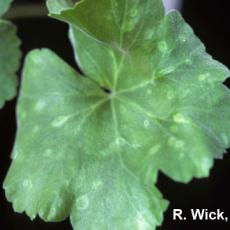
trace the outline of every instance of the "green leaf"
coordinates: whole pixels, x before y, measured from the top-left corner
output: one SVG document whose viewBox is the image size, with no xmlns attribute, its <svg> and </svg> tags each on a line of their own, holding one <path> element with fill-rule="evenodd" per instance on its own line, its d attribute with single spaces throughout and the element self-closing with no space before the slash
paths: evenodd
<svg viewBox="0 0 230 230">
<path fill-rule="evenodd" d="M 89 0 L 78 2 L 73 8 L 67 9 L 64 7 L 60 7 L 60 12 L 58 13 L 55 0 L 48 0 L 48 6 L 52 16 L 65 21 L 73 25 L 71 33 L 71 39 L 73 44 L 76 49 L 75 56 L 78 63 L 86 75 L 95 79 L 103 86 L 109 88 L 115 87 L 120 83 L 125 87 L 130 87 L 137 84 L 140 80 L 138 76 L 142 76 L 142 81 L 148 80 L 155 63 L 149 63 L 149 58 L 153 52 L 152 42 L 157 35 L 155 29 L 164 15 L 164 8 L 161 0 L 141 1 L 129 1 L 117 0 L 107 1 L 109 0 L 96 0 L 93 5 Z M 145 63 L 150 65 L 140 65 L 140 59 Z M 125 71 L 129 68 L 129 74 Z M 94 9 L 96 4 L 97 10 Z M 118 81 L 123 78 L 122 82 Z M 127 67 L 125 70 L 123 66 Z"/>
<path fill-rule="evenodd" d="M 20 212 L 25 211 L 33 219 L 37 214 L 46 221 L 61 221 L 70 215 L 74 229 L 93 229 L 96 223 L 97 229 L 120 229 L 151 229 L 162 222 L 162 213 L 165 209 L 167 204 L 152 183 L 145 183 L 134 170 L 130 169 L 125 161 L 129 158 L 129 154 L 135 154 L 140 147 L 136 146 L 128 147 L 124 140 L 117 133 L 117 125 L 114 102 L 119 106 L 120 101 L 114 101 L 96 85 L 86 78 L 81 77 L 75 71 L 49 50 L 35 51 L 30 53 L 26 60 L 18 109 L 19 124 L 20 128 L 17 135 L 17 140 L 14 150 L 14 160 L 4 185 L 8 199 L 13 202 L 15 211 Z M 141 165 L 134 164 L 133 168 L 139 169 Z"/>
<path fill-rule="evenodd" d="M 20 54 L 19 48 L 20 42 L 16 35 L 16 27 L 11 23 L 7 21 L 3 20 L 0 19 L 0 108 L 1 108 L 6 100 L 10 100 L 11 99 L 15 96 L 16 92 L 16 88 L 17 82 L 15 73 L 18 68 L 19 64 Z"/>
<path fill-rule="evenodd" d="M 70 8 L 74 6 L 73 0 L 55 0 L 50 1 L 47 1 L 47 6 L 50 10 L 52 12 L 56 14 L 58 14 L 62 12 L 62 11 Z"/>
<path fill-rule="evenodd" d="M 70 24 L 70 34 L 76 59 L 86 77 L 81 76 L 49 50 L 33 51 L 27 57 L 24 69 L 22 88 L 17 110 L 19 126 L 14 151 L 13 161 L 4 184 L 7 198 L 13 203 L 15 211 L 20 212 L 24 211 L 33 219 L 37 214 L 46 221 L 61 221 L 69 216 L 74 229 L 87 229 L 106 230 L 111 229 L 154 230 L 162 221 L 162 216 L 167 204 L 155 186 L 159 169 L 176 181 L 187 182 L 194 177 L 198 178 L 207 176 L 215 158 L 219 158 L 230 144 L 230 92 L 222 83 L 229 75 L 229 70 L 206 53 L 205 47 L 182 18 L 178 12 L 172 11 L 164 16 L 162 2 L 157 0 L 110 0 L 81 1 L 75 4 L 64 0 L 60 1 L 49 0 L 48 5 L 51 15 Z"/>
<path fill-rule="evenodd" d="M 70 23 L 70 37 L 74 48 L 76 59 L 85 74 L 103 87 L 107 88 L 116 93 L 120 100 L 131 105 L 130 109 L 146 114 L 142 121 L 155 118 L 155 124 L 158 128 L 154 127 L 159 137 L 155 144 L 163 142 L 159 156 L 159 162 L 157 166 L 173 179 L 185 182 L 191 180 L 193 176 L 200 177 L 207 176 L 213 163 L 213 157 L 219 157 L 229 145 L 229 127 L 226 123 L 230 114 L 229 105 L 229 91 L 221 83 L 230 75 L 229 70 L 206 53 L 205 47 L 182 18 L 178 12 L 172 11 L 163 18 L 162 1 L 134 1 L 126 1 L 127 5 L 132 4 L 133 8 L 125 7 L 122 1 L 107 1 L 107 4 L 115 3 L 116 8 L 97 3 L 97 9 L 100 5 L 104 10 L 104 14 L 97 10 L 93 10 L 94 6 L 89 0 L 82 1 L 69 9 L 63 8 L 57 15 L 52 9 L 53 0 L 49 0 L 48 5 L 52 16 Z M 136 26 L 130 31 L 122 31 L 124 40 L 122 44 L 117 41 L 106 39 L 110 33 L 106 27 L 113 27 L 113 23 L 105 20 L 106 15 L 111 15 L 111 10 L 116 12 L 119 7 L 127 8 L 124 15 L 130 15 L 130 10 L 136 8 Z M 89 13 L 94 20 L 87 20 L 81 15 Z M 134 19 L 127 16 L 123 24 L 129 24 Z M 157 11 L 155 19 L 151 12 L 152 7 Z M 177 123 L 178 117 L 187 121 Z M 171 164 L 165 164 L 166 159 L 170 159 Z M 142 21 L 142 27 L 137 27 Z M 187 148 L 177 148 L 182 145 Z M 189 155 L 186 149 L 191 149 Z M 224 116 L 222 123 L 219 119 Z M 131 34 L 138 34 L 135 36 L 128 36 Z M 104 37 L 101 31 L 106 32 Z M 108 24 L 103 24 L 104 19 Z M 145 9 L 150 9 L 146 13 Z M 194 148 L 194 143 L 198 144 Z"/>
<path fill-rule="evenodd" d="M 124 2 L 123 0 L 95 0 L 92 5 L 92 1 L 88 0 L 81 1 L 72 8 L 67 7 L 73 5 L 68 1 L 64 0 L 56 2 L 56 0 L 48 0 L 48 8 L 54 16 L 78 27 L 83 31 L 93 36 L 102 42 L 106 42 L 119 48 L 126 48 L 131 45 L 130 41 L 137 43 L 146 36 L 145 32 L 152 29 L 153 27 L 157 25 L 164 15 L 164 8 L 161 0 L 150 0 L 144 1 L 136 0 L 132 1 L 128 0 Z M 95 11 L 95 6 L 97 7 Z"/>
<path fill-rule="evenodd" d="M 0 16 L 1 16 L 9 9 L 10 5 L 11 4 L 13 0 L 1 0 L 0 3 Z"/>
</svg>

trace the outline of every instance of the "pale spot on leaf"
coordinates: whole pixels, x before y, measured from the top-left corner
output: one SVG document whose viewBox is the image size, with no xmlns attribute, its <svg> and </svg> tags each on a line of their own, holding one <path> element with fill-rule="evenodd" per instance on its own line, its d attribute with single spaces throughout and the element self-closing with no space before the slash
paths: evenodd
<svg viewBox="0 0 230 230">
<path fill-rule="evenodd" d="M 185 144 L 184 141 L 183 141 L 179 139 L 174 137 L 170 137 L 168 140 L 168 144 L 173 147 L 179 148 L 183 148 Z"/>
<path fill-rule="evenodd" d="M 50 157 L 52 155 L 53 151 L 52 149 L 46 149 L 44 153 L 45 158 L 46 157 Z"/>
<path fill-rule="evenodd" d="M 135 148 L 140 148 L 141 146 L 141 144 L 137 143 L 133 144 L 132 143 L 131 147 L 137 149 Z"/>
<path fill-rule="evenodd" d="M 28 189 L 31 189 L 33 186 L 31 180 L 27 179 L 25 179 L 22 184 L 23 186 L 24 187 Z"/>
<path fill-rule="evenodd" d="M 32 131 L 33 133 L 37 133 L 39 129 L 39 126 L 36 125 L 36 127 L 35 125 Z"/>
<path fill-rule="evenodd" d="M 192 60 L 190 58 L 186 58 L 185 61 L 185 62 L 187 65 L 191 65 L 192 64 Z"/>
<path fill-rule="evenodd" d="M 62 126 L 68 121 L 69 117 L 70 116 L 60 116 L 58 117 L 53 121 L 51 125 L 52 125 L 52 126 L 57 128 Z"/>
<path fill-rule="evenodd" d="M 145 33 L 145 39 L 149 40 L 152 39 L 153 35 L 154 37 L 155 32 L 152 28 L 151 30 L 147 30 Z"/>
<path fill-rule="evenodd" d="M 43 110 L 46 106 L 46 102 L 43 100 L 38 101 L 35 105 L 35 110 L 39 112 Z"/>
<path fill-rule="evenodd" d="M 166 42 L 165 41 L 161 41 L 157 43 L 159 44 L 157 46 L 160 52 L 164 53 L 168 50 L 168 46 Z"/>
<path fill-rule="evenodd" d="M 138 213 L 136 221 L 137 223 L 137 229 L 140 230 L 144 230 L 148 228 L 148 224 L 144 218 L 142 214 Z"/>
<path fill-rule="evenodd" d="M 130 16 L 132 17 L 136 17 L 137 16 L 139 11 L 137 10 L 139 9 L 132 9 L 130 12 Z"/>
<path fill-rule="evenodd" d="M 148 95 L 151 95 L 152 93 L 152 89 L 148 89 L 147 92 Z"/>
<path fill-rule="evenodd" d="M 130 21 L 126 21 L 128 22 L 124 24 L 122 28 L 123 31 L 126 32 L 130 32 L 134 29 L 136 24 L 135 20 L 128 20 Z"/>
<path fill-rule="evenodd" d="M 172 99 L 174 98 L 174 94 L 173 91 L 169 91 L 167 94 L 167 99 L 171 100 Z"/>
<path fill-rule="evenodd" d="M 97 180 L 99 181 L 94 181 L 93 184 L 93 188 L 97 190 L 97 189 L 103 185 L 102 181 Z"/>
<path fill-rule="evenodd" d="M 150 123 L 149 120 L 145 120 L 144 123 L 144 127 L 147 127 L 145 128 L 149 127 Z"/>
<path fill-rule="evenodd" d="M 161 146 L 162 145 L 158 144 L 154 146 L 149 150 L 148 154 L 150 155 L 154 155 L 158 152 L 161 147 Z"/>
<path fill-rule="evenodd" d="M 179 36 L 179 41 L 183 43 L 185 43 L 187 41 L 186 37 L 182 36 Z"/>
<path fill-rule="evenodd" d="M 207 72 L 208 73 L 200 74 L 198 77 L 199 81 L 203 81 L 207 80 L 210 76 L 211 75 Z"/>
<path fill-rule="evenodd" d="M 80 210 L 84 210 L 88 208 L 89 204 L 89 200 L 87 196 L 85 195 L 83 195 L 76 200 L 77 205 L 77 209 Z"/>
<path fill-rule="evenodd" d="M 189 123 L 189 120 L 183 115 L 184 114 L 178 113 L 174 115 L 173 118 L 174 122 L 179 123 L 185 123 L 183 124 Z"/>
<path fill-rule="evenodd" d="M 116 140 L 116 144 L 119 145 L 125 145 L 126 142 L 124 138 L 120 137 L 119 136 Z"/>
<path fill-rule="evenodd" d="M 204 175 L 208 176 L 209 174 L 209 169 L 211 168 L 212 164 L 212 159 L 205 157 L 200 161 L 199 162 L 199 168 L 202 172 L 202 175 Z"/>
<path fill-rule="evenodd" d="M 159 74 L 162 75 L 167 75 L 175 71 L 175 67 L 174 66 L 170 66 L 164 69 L 160 70 Z"/>
<path fill-rule="evenodd" d="M 21 119 L 26 119 L 27 115 L 28 114 L 24 111 L 21 111 L 19 115 L 20 115 Z"/>
</svg>

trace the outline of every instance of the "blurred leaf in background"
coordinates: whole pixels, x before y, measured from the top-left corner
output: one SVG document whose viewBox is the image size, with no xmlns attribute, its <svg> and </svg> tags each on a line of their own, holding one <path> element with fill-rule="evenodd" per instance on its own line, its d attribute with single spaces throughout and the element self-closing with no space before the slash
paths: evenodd
<svg viewBox="0 0 230 230">
<path fill-rule="evenodd" d="M 13 0 L 1 0 L 0 3 L 0 16 L 2 16 L 9 8 L 12 1 Z"/>
<path fill-rule="evenodd" d="M 17 71 L 19 64 L 20 56 L 20 52 L 19 48 L 20 44 L 20 41 L 16 34 L 16 27 L 10 22 L 0 18 L 0 108 L 2 108 L 6 100 L 12 99 L 16 94 L 16 89 L 17 83 L 16 76 L 15 72 Z M 0 1 L 0 17 L 6 12 L 10 5 L 11 1 L 7 0 L 5 1 Z"/>
</svg>

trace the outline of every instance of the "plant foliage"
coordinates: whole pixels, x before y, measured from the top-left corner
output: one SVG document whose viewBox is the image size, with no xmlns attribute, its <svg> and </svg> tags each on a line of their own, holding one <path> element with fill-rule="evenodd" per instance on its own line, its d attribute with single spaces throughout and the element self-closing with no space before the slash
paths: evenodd
<svg viewBox="0 0 230 230">
<path fill-rule="evenodd" d="M 5 101 L 8 100 L 12 99 L 16 94 L 16 90 L 17 82 L 15 73 L 18 68 L 19 64 L 20 56 L 20 52 L 19 48 L 20 42 L 16 34 L 16 28 L 11 22 L 1 19 L 0 20 L 0 108 L 2 108 L 4 104 Z M 1 1 L 0 4 L 0 16 L 7 10 L 10 5 L 11 1 Z"/>
<path fill-rule="evenodd" d="M 25 212 L 33 219 L 38 215 L 46 221 L 60 221 L 70 216 L 73 229 L 92 230 L 152 230 L 162 222 L 164 212 L 167 207 L 167 203 L 155 186 L 159 169 L 175 181 L 188 182 L 194 177 L 200 178 L 207 176 L 215 158 L 219 158 L 230 144 L 230 92 L 222 83 L 229 75 L 229 70 L 206 53 L 204 46 L 178 12 L 172 11 L 165 15 L 161 0 L 85 0 L 75 4 L 70 1 L 49 0 L 48 5 L 51 16 L 66 22 L 70 25 L 70 36 L 76 59 L 85 76 L 83 77 L 51 51 L 46 49 L 32 51 L 26 58 L 20 97 L 17 108 L 18 128 L 12 163 L 4 184 L 7 198 L 13 205 L 16 212 Z"/>
</svg>

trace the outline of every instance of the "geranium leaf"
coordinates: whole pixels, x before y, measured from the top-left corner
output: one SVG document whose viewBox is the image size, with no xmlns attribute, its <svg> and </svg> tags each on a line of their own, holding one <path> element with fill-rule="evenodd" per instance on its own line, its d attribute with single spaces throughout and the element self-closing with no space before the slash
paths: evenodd
<svg viewBox="0 0 230 230">
<path fill-rule="evenodd" d="M 110 1 L 104 0 L 95 0 L 93 5 L 91 1 L 81 1 L 72 8 L 68 9 L 64 7 L 59 8 L 63 10 L 57 14 L 56 3 L 56 1 L 48 0 L 48 6 L 51 12 L 51 16 L 61 19 L 73 25 L 71 33 L 72 42 L 79 52 L 75 52 L 76 59 L 86 75 L 95 79 L 103 86 L 109 88 L 115 87 L 120 83 L 125 87 L 131 87 L 139 82 L 139 76 L 142 76 L 142 82 L 145 75 L 147 80 L 154 66 L 152 62 L 147 65 L 140 65 L 140 59 L 144 63 L 148 63 L 149 57 L 153 51 L 152 42 L 157 36 L 155 29 L 164 15 L 163 5 L 161 0 L 147 1 L 129 1 L 115 0 Z M 124 68 L 125 65 L 132 73 L 127 74 Z M 118 82 L 125 75 L 125 80 Z M 94 9 L 97 5 L 97 10 Z M 145 51 L 143 54 L 143 48 Z"/>
<path fill-rule="evenodd" d="M 17 82 L 15 73 L 18 68 L 19 64 L 20 54 L 19 48 L 20 42 L 16 35 L 16 27 L 11 23 L 7 21 L 3 20 L 0 19 L 0 108 L 3 106 L 5 101 L 11 99 L 15 96 L 16 92 L 16 88 Z"/>
<path fill-rule="evenodd" d="M 153 184 L 145 183 L 134 170 L 130 170 L 126 164 L 129 153 L 135 154 L 137 147 L 123 148 L 124 140 L 114 131 L 117 127 L 112 102 L 106 93 L 88 79 L 81 77 L 71 68 L 50 51 L 43 50 L 41 51 L 33 51 L 27 58 L 25 66 L 18 112 L 20 128 L 17 135 L 17 142 L 14 149 L 14 161 L 5 182 L 7 198 L 14 203 L 14 209 L 19 212 L 25 211 L 33 219 L 37 214 L 46 221 L 61 221 L 70 215 L 74 229 L 92 229 L 96 224 L 98 229 L 105 229 L 114 221 L 110 229 L 138 229 L 137 226 L 144 225 L 146 230 L 160 224 L 162 219 L 162 214 L 167 205 Z M 140 166 L 133 164 L 138 170 Z"/>
<path fill-rule="evenodd" d="M 89 10 L 89 5 L 94 6 L 90 1 L 85 0 L 68 9 L 64 9 L 58 14 L 53 13 L 51 9 L 52 16 L 70 23 L 70 37 L 74 48 L 76 59 L 86 75 L 95 80 L 102 86 L 118 93 L 120 99 L 125 97 L 135 102 L 134 108 L 156 118 L 161 131 L 160 139 L 172 144 L 163 145 L 166 149 L 160 150 L 160 161 L 158 165 L 163 171 L 173 178 L 180 181 L 188 181 L 194 176 L 198 177 L 207 176 L 212 165 L 214 156 L 223 153 L 224 149 L 228 147 L 229 127 L 225 124 L 229 115 L 229 91 L 221 84 L 229 75 L 229 70 L 206 53 L 205 47 L 182 18 L 178 12 L 172 11 L 164 17 L 161 15 L 162 9 L 161 1 L 135 1 L 136 5 L 131 1 L 127 1 L 127 5 L 131 4 L 138 11 L 136 23 L 137 27 L 133 27 L 133 30 L 124 33 L 125 42 L 121 46 L 119 42 L 103 39 L 100 31 L 108 32 L 106 27 L 113 27 L 113 22 L 106 26 L 102 22 L 103 18 L 98 10 Z M 160 9 L 155 20 L 151 20 L 152 14 L 143 13 L 145 8 L 154 8 L 151 4 Z M 82 16 L 85 12 L 99 20 L 99 26 L 95 26 L 96 21 L 90 25 L 90 21 L 84 20 Z M 147 22 L 141 24 L 150 26 L 139 33 L 138 21 L 145 21 L 145 17 Z M 114 9 L 124 6 L 123 1 L 107 1 L 118 6 Z M 192 149 L 188 155 L 184 148 L 177 148 L 179 144 Z M 176 122 L 176 117 L 183 117 L 187 122 Z M 107 7 L 103 15 L 110 15 L 111 8 Z M 165 165 L 164 158 L 170 158 L 171 164 Z M 133 18 L 127 17 L 125 23 L 133 22 Z M 222 113 L 225 117 L 222 124 L 219 118 Z M 162 155 L 161 152 L 168 152 L 169 156 Z M 136 32 L 138 39 L 134 36 L 128 36 Z M 53 0 L 49 0 L 48 6 L 52 5 Z M 169 130 L 175 125 L 178 129 Z M 194 143 L 202 143 L 197 145 L 194 149 Z M 87 24 L 79 23 L 83 20 Z M 188 162 L 181 165 L 181 161 Z M 100 6 L 105 9 L 105 4 Z M 140 4 L 140 10 L 136 7 Z M 169 154 L 175 151 L 177 154 Z M 99 27 L 99 31 L 94 30 Z M 203 95 L 197 98 L 199 94 Z M 203 119 L 199 120 L 201 115 Z"/>
<path fill-rule="evenodd" d="M 159 170 L 178 181 L 187 182 L 193 178 L 208 176 L 214 158 L 221 157 L 226 148 L 230 146 L 230 92 L 222 83 L 229 75 L 229 70 L 206 53 L 205 48 L 177 11 L 173 11 L 164 16 L 163 6 L 160 0 L 145 1 L 135 0 L 97 0 L 93 1 L 87 0 L 74 4 L 66 0 L 59 1 L 49 0 L 48 5 L 51 15 L 70 24 L 70 34 L 76 59 L 86 77 L 81 77 L 71 68 L 50 51 L 44 50 L 30 53 L 25 64 L 21 94 L 18 106 L 19 129 L 14 150 L 14 159 L 4 184 L 7 197 L 13 204 L 16 211 L 21 212 L 25 211 L 33 219 L 38 213 L 43 220 L 58 221 L 70 216 L 74 229 L 95 230 L 119 229 L 124 230 L 130 229 L 143 230 L 155 229 L 161 222 L 162 214 L 167 205 L 154 185 Z"/>
<path fill-rule="evenodd" d="M 13 0 L 1 0 L 0 3 L 0 16 L 1 16 L 9 9 L 10 5 L 11 4 Z"/>
<path fill-rule="evenodd" d="M 58 14 L 65 10 L 70 8 L 74 6 L 74 4 L 73 0 L 56 0 L 54 1 L 50 1 L 52 2 L 47 1 L 47 5 L 49 9 L 52 13 Z"/>
</svg>

